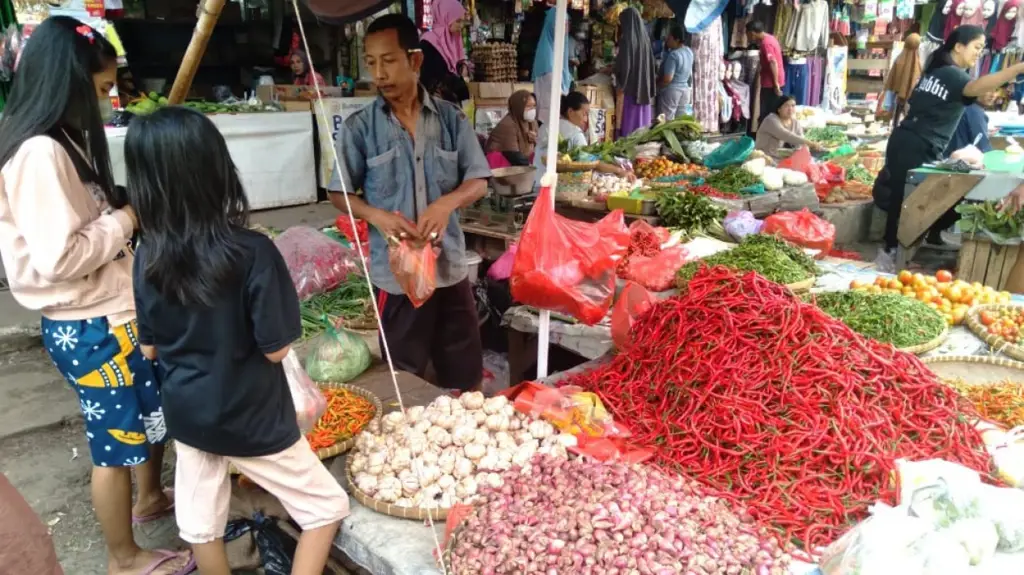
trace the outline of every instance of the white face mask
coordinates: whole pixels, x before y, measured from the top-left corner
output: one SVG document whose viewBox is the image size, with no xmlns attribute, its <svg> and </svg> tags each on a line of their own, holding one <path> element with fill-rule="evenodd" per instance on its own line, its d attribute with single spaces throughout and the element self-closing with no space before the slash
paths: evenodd
<svg viewBox="0 0 1024 575">
<path fill-rule="evenodd" d="M 525 110 L 524 115 L 524 119 L 529 122 L 535 121 L 537 113 L 536 109 L 531 109 Z"/>
<path fill-rule="evenodd" d="M 114 111 L 112 104 L 110 100 L 106 98 L 98 101 L 99 110 L 101 115 L 102 122 L 105 124 L 109 123 L 113 119 Z"/>
</svg>

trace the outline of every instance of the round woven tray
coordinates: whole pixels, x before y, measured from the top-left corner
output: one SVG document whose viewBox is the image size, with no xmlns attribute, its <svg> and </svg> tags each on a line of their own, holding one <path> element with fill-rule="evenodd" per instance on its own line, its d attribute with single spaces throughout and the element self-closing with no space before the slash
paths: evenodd
<svg viewBox="0 0 1024 575">
<path fill-rule="evenodd" d="M 918 355 L 926 353 L 935 349 L 941 345 L 947 338 L 949 334 L 949 329 L 945 328 L 940 334 L 931 340 L 917 345 L 898 348 L 897 349 L 904 352 Z"/>
<path fill-rule="evenodd" d="M 813 287 L 816 281 L 816 277 L 812 277 L 805 280 L 800 281 L 784 285 L 788 288 L 794 292 L 801 292 L 809 290 Z"/>
<path fill-rule="evenodd" d="M 383 407 L 379 398 L 374 394 L 367 390 L 353 385 L 329 382 L 316 382 L 321 389 L 345 389 L 368 400 L 374 407 L 375 413 L 371 421 L 380 419 L 383 414 Z M 348 439 L 328 447 L 315 450 L 315 453 L 320 460 L 325 460 L 342 454 L 348 451 L 355 445 L 357 434 Z M 242 474 L 239 470 L 232 465 L 229 469 L 231 474 Z"/>
<path fill-rule="evenodd" d="M 429 515 L 433 521 L 445 520 L 451 508 L 438 508 L 430 509 L 419 507 L 403 507 L 378 500 L 368 495 L 356 486 L 351 469 L 351 459 L 346 464 L 345 469 L 346 479 L 349 484 L 351 493 L 359 503 L 377 512 L 394 517 L 417 520 L 425 520 Z"/>
<path fill-rule="evenodd" d="M 457 539 L 461 534 L 465 527 L 465 521 L 458 524 L 452 531 L 443 549 L 441 560 L 445 572 L 449 574 L 453 574 L 451 556 L 454 550 Z"/>
<path fill-rule="evenodd" d="M 1024 381 L 1024 363 L 1017 361 L 997 356 L 971 355 L 973 356 L 937 356 L 923 359 L 922 362 L 942 380 L 960 379 L 969 384 L 988 384 L 1011 380 Z M 985 365 L 983 369 L 978 368 Z"/>
<path fill-rule="evenodd" d="M 981 312 L 986 310 L 997 311 L 1004 309 L 1014 309 L 1022 307 L 1004 304 L 985 304 L 974 306 L 968 310 L 966 317 L 966 324 L 968 328 L 983 341 L 996 351 L 1015 359 L 1024 361 L 1024 347 L 1012 344 L 1000 336 L 989 333 L 984 325 L 983 326 L 978 317 Z"/>
<path fill-rule="evenodd" d="M 592 171 L 598 166 L 599 162 L 595 161 L 593 162 L 558 162 L 556 165 L 556 171 L 559 173 L 579 172 Z"/>
</svg>

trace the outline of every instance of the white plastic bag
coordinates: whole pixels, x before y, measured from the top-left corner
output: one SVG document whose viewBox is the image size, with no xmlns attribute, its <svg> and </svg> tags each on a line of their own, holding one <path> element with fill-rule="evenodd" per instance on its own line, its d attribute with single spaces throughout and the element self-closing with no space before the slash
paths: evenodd
<svg viewBox="0 0 1024 575">
<path fill-rule="evenodd" d="M 930 522 L 910 515 L 905 507 L 892 508 L 883 504 L 877 504 L 871 508 L 871 516 L 860 523 L 826 548 L 821 557 L 819 567 L 823 575 L 883 575 L 921 573 L 928 558 L 918 550 L 920 540 L 934 529 Z"/>
<path fill-rule="evenodd" d="M 967 551 L 947 529 L 930 533 L 921 538 L 914 546 L 914 550 L 923 560 L 923 564 L 914 571 L 887 571 L 891 574 L 902 573 L 913 573 L 921 575 L 969 575 L 970 571 L 970 556 Z"/>
<path fill-rule="evenodd" d="M 327 409 L 327 400 L 319 388 L 312 380 L 303 368 L 295 350 L 291 348 L 282 363 L 297 416 L 298 424 L 303 433 L 309 432 Z"/>
<path fill-rule="evenodd" d="M 984 154 L 975 145 L 971 144 L 953 152 L 950 156 L 950 159 L 957 160 L 963 160 L 971 167 L 975 169 L 982 169 L 984 166 Z"/>
<path fill-rule="evenodd" d="M 995 526 L 990 520 L 981 518 L 960 519 L 945 530 L 954 539 L 965 549 L 968 555 L 970 565 L 974 566 L 979 565 L 992 558 L 997 550 L 1000 538 Z"/>
<path fill-rule="evenodd" d="M 981 502 L 981 514 L 985 519 L 993 524 L 998 537 L 998 551 L 1013 553 L 1024 551 L 1024 491 L 1011 488 L 1001 488 L 988 485 L 984 485 L 982 489 Z"/>
<path fill-rule="evenodd" d="M 982 483 L 977 472 L 955 463 L 937 459 L 913 462 L 901 459 L 896 461 L 900 490 L 899 505 L 909 507 L 911 514 L 931 522 L 936 528 L 944 528 L 961 519 L 975 518 L 980 516 L 980 498 Z"/>
<path fill-rule="evenodd" d="M 1012 486 L 1020 488 L 1024 487 L 1024 440 L 1024 426 L 1018 426 L 1005 433 L 997 442 L 989 446 L 989 452 L 991 453 L 997 474 L 1001 480 Z M 989 437 L 984 433 L 982 437 Z"/>
<path fill-rule="evenodd" d="M 727 233 L 737 241 L 742 241 L 746 236 L 759 233 L 764 224 L 763 220 L 758 220 L 751 211 L 735 211 L 729 213 L 723 221 L 723 227 Z"/>
</svg>

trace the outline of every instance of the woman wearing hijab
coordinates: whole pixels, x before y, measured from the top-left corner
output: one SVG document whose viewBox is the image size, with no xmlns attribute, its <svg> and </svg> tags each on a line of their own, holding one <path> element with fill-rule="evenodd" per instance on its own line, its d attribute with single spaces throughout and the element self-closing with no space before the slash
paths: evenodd
<svg viewBox="0 0 1024 575">
<path fill-rule="evenodd" d="M 314 86 L 314 79 L 321 86 L 326 86 L 323 76 L 313 70 L 309 57 L 304 51 L 296 49 L 292 51 L 290 58 L 290 66 L 293 76 L 292 81 L 293 85 L 309 86 Z"/>
<path fill-rule="evenodd" d="M 537 113 L 537 101 L 533 94 L 526 90 L 521 90 L 512 94 L 508 101 L 509 112 L 493 129 L 485 145 L 485 154 L 500 153 L 513 165 L 528 165 L 534 152 L 537 137 L 538 125 L 536 121 Z"/>
<path fill-rule="evenodd" d="M 544 25 L 534 58 L 532 78 L 534 85 L 534 91 L 537 96 L 537 117 L 541 123 L 549 122 L 550 98 L 554 80 L 553 76 L 556 8 L 549 8 L 545 15 Z M 564 96 L 569 93 L 572 83 L 572 75 L 569 67 L 568 48 L 563 53 L 563 59 L 562 76 L 560 82 L 560 93 Z"/>
<path fill-rule="evenodd" d="M 628 7 L 619 14 L 619 24 L 621 35 L 614 70 L 617 88 L 616 109 L 616 121 L 620 136 L 627 136 L 638 129 L 650 125 L 652 120 L 652 107 L 655 97 L 655 69 L 652 45 L 645 26 L 638 11 L 632 7 Z"/>
<path fill-rule="evenodd" d="M 922 73 L 919 49 L 922 39 L 919 34 L 909 34 L 904 41 L 904 47 L 885 79 L 884 91 L 893 93 L 892 111 L 894 129 L 898 125 L 905 111 L 907 102 Z M 878 99 L 878 111 L 882 109 L 883 99 Z"/>
<path fill-rule="evenodd" d="M 469 90 L 463 75 L 469 71 L 462 36 L 462 25 L 467 12 L 458 0 L 438 0 L 432 6 L 434 17 L 432 29 L 421 36 L 420 48 L 424 56 L 419 79 L 427 91 L 447 101 L 458 104 L 470 98 Z"/>
</svg>

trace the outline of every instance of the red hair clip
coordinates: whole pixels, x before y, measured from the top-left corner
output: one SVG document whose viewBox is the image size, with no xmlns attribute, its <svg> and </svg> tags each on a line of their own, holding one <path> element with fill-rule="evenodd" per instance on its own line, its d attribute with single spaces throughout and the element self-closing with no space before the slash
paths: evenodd
<svg viewBox="0 0 1024 575">
<path fill-rule="evenodd" d="M 76 28 L 76 32 L 89 40 L 90 44 L 93 44 L 95 40 L 93 30 L 90 26 L 82 24 Z"/>
</svg>

